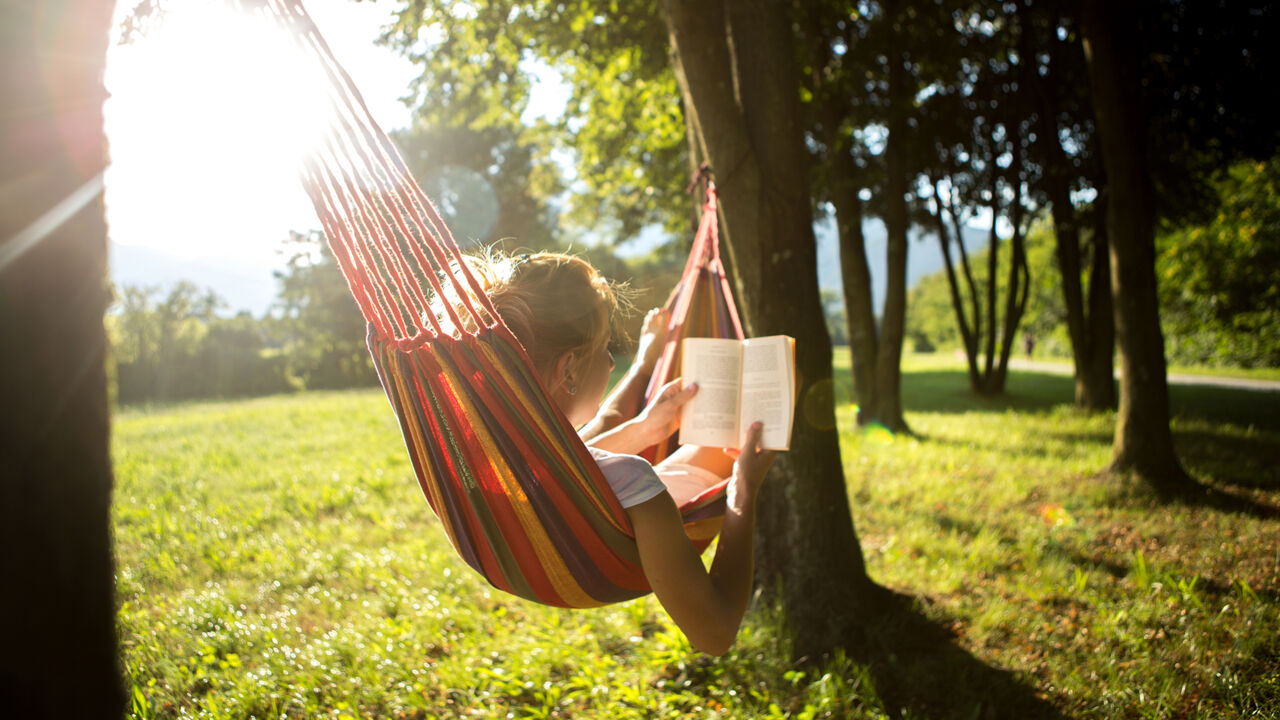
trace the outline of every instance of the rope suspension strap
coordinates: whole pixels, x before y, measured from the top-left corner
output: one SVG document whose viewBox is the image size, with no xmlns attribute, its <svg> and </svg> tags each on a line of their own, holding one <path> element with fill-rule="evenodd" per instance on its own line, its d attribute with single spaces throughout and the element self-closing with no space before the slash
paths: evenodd
<svg viewBox="0 0 1280 720">
<path fill-rule="evenodd" d="M 682 340 L 691 337 L 731 338 L 742 339 L 744 334 L 719 251 L 719 227 L 716 189 L 709 168 L 704 164 L 688 189 L 691 193 L 699 182 L 704 183 L 704 198 L 698 231 L 681 277 L 665 304 L 669 314 L 667 339 L 645 392 L 646 403 L 668 382 L 679 373 L 682 357 L 681 352 Z M 674 430 L 668 439 L 643 453 L 652 462 L 659 462 L 677 448 Z"/>
</svg>

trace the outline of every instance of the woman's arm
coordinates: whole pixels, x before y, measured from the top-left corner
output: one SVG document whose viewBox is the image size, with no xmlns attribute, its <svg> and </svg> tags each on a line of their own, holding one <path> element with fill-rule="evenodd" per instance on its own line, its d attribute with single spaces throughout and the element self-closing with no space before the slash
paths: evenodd
<svg viewBox="0 0 1280 720">
<path fill-rule="evenodd" d="M 579 430 L 579 436 L 586 440 L 592 439 L 635 417 L 643 406 L 644 394 L 655 366 L 663 351 L 669 318 L 669 311 L 656 307 L 648 312 L 644 320 L 635 359 L 625 375 L 605 399 L 595 417 Z M 637 452 L 649 445 L 645 445 L 630 452 Z"/>
<path fill-rule="evenodd" d="M 656 596 L 696 649 L 714 655 L 725 653 L 735 639 L 749 600 L 753 574 L 753 530 L 755 519 L 754 505 L 758 490 L 776 454 L 759 448 L 761 429 L 758 422 L 749 431 L 747 444 L 734 466 L 733 476 L 728 487 L 727 507 L 714 560 L 709 572 L 685 534 L 679 513 L 669 494 L 664 493 L 646 502 L 628 509 L 646 576 Z"/>
<path fill-rule="evenodd" d="M 679 427 L 680 408 L 696 394 L 697 386 L 693 384 L 682 389 L 678 378 L 663 386 L 647 408 L 636 416 L 588 439 L 583 435 L 586 445 L 616 453 L 635 454 L 666 439 Z"/>
</svg>

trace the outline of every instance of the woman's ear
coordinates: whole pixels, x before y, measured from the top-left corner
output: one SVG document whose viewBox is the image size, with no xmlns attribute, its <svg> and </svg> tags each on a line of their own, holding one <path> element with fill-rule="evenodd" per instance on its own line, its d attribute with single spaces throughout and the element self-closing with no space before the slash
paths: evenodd
<svg viewBox="0 0 1280 720">
<path fill-rule="evenodd" d="M 575 354 L 571 351 L 563 354 L 556 360 L 553 366 L 551 388 L 563 389 L 568 395 L 575 395 L 577 391 L 576 362 Z"/>
</svg>

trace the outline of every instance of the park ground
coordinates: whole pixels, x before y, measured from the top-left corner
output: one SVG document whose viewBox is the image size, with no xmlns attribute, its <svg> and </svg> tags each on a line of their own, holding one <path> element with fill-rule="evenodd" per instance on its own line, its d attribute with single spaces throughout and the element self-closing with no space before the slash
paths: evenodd
<svg viewBox="0 0 1280 720">
<path fill-rule="evenodd" d="M 850 506 L 871 577 L 894 592 L 897 602 L 867 622 L 866 638 L 843 654 L 794 662 L 769 607 L 755 607 L 734 650 L 721 659 L 695 654 L 651 597 L 591 612 L 550 609 L 505 596 L 484 584 L 453 553 L 417 489 L 390 410 L 377 389 L 120 409 L 113 425 L 114 506 L 120 641 L 133 718 L 361 717 L 1102 718 L 1280 718 L 1280 396 L 1273 392 L 1204 385 L 1172 385 L 1173 430 L 1181 460 L 1207 488 L 1201 499 L 1160 505 L 1141 486 L 1101 473 L 1109 457 L 1114 415 L 1087 416 L 1071 408 L 1071 380 L 1048 371 L 1014 368 L 1005 397 L 981 401 L 968 392 L 962 368 L 948 357 L 907 357 L 903 394 L 911 436 L 853 427 L 846 382 L 834 382 Z M 837 354 L 837 378 L 847 377 L 848 354 Z"/>
</svg>

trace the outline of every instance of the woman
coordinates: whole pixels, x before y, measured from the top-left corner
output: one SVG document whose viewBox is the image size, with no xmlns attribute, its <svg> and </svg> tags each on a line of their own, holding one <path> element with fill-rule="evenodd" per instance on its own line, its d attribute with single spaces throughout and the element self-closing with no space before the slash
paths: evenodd
<svg viewBox="0 0 1280 720">
<path fill-rule="evenodd" d="M 608 347 L 617 330 L 620 300 L 612 285 L 584 260 L 567 254 L 541 253 L 511 258 L 495 255 L 472 259 L 473 268 L 503 321 L 524 346 L 552 400 L 579 431 L 632 522 L 642 566 L 654 594 L 697 650 L 720 656 L 732 645 L 747 606 L 752 585 L 754 506 L 759 489 L 776 453 L 759 449 L 761 429 L 758 423 L 751 428 L 742 452 L 686 445 L 655 466 L 634 454 L 667 437 L 678 422 L 680 407 L 694 395 L 697 386 L 680 389 L 679 380 L 666 384 L 647 406 L 641 407 L 644 390 L 661 351 L 667 319 L 664 310 L 651 311 L 646 318 L 635 363 L 606 402 L 603 398 L 614 363 Z M 726 477 L 731 478 L 727 488 L 727 507 L 714 559 L 709 572 L 685 534 L 677 504 Z"/>
</svg>

